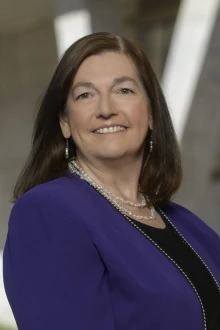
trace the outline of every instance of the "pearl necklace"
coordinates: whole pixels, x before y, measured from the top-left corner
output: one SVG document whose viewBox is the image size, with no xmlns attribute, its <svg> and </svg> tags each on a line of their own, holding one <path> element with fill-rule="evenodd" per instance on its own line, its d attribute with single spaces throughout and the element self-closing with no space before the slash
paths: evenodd
<svg viewBox="0 0 220 330">
<path fill-rule="evenodd" d="M 106 198 L 111 201 L 114 206 L 123 214 L 127 214 L 127 215 L 139 220 L 143 219 L 148 220 L 155 220 L 155 208 L 152 206 L 150 206 L 150 210 L 151 214 L 150 216 L 145 216 L 137 215 L 133 213 L 128 209 L 118 204 L 117 200 L 120 200 L 126 204 L 136 207 L 141 207 L 143 208 L 146 204 L 146 202 L 143 195 L 142 194 L 142 199 L 141 203 L 134 203 L 129 201 L 125 201 L 122 197 L 116 196 L 107 190 L 103 187 L 99 185 L 91 178 L 87 175 L 79 164 L 77 164 L 75 158 L 72 158 L 68 164 L 68 166 L 71 172 L 77 174 L 82 179 L 89 183 L 92 186 L 97 190 Z M 147 196 L 147 200 L 149 200 L 148 198 Z"/>
</svg>

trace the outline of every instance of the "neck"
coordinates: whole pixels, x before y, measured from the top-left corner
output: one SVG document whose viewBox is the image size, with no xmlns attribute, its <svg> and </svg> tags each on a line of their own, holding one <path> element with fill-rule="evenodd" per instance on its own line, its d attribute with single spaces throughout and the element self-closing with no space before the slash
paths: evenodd
<svg viewBox="0 0 220 330">
<path fill-rule="evenodd" d="M 139 179 L 142 163 L 142 157 L 133 158 L 129 158 L 121 160 L 104 160 L 100 159 L 86 158 L 83 155 L 77 154 L 77 161 L 84 171 L 89 176 L 98 184 L 102 186 L 109 191 L 114 194 L 135 202 L 139 201 L 138 185 Z"/>
</svg>

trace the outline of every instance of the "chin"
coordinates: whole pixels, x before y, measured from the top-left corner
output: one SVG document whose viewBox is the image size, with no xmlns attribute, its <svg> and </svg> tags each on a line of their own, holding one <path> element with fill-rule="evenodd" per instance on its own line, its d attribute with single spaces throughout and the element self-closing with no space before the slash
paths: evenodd
<svg viewBox="0 0 220 330">
<path fill-rule="evenodd" d="M 127 151 L 122 152 L 121 150 L 116 151 L 110 150 L 106 150 L 102 153 L 98 153 L 98 155 L 97 155 L 99 159 L 112 161 L 116 160 L 120 160 L 124 158 L 124 159 L 133 155 L 134 155 L 133 151 L 132 153 Z"/>
</svg>

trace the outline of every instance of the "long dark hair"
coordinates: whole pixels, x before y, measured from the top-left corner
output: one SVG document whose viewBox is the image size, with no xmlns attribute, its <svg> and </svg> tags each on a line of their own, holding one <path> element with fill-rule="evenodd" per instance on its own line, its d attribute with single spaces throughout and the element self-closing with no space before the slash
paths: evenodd
<svg viewBox="0 0 220 330">
<path fill-rule="evenodd" d="M 180 152 L 167 105 L 158 81 L 154 72 L 146 56 L 139 46 L 132 40 L 125 38 L 117 37 L 109 33 L 94 33 L 80 39 L 69 47 L 63 56 L 42 99 L 36 119 L 34 127 L 32 147 L 26 164 L 19 177 L 14 190 L 14 200 L 32 188 L 42 183 L 50 181 L 63 175 L 68 165 L 68 160 L 64 158 L 65 140 L 62 134 L 59 122 L 60 115 L 64 112 L 68 95 L 72 82 L 79 67 L 84 60 L 90 56 L 110 51 L 123 53 L 131 58 L 136 66 L 138 72 L 150 102 L 153 121 L 153 151 L 149 156 L 149 133 L 146 138 L 144 155 L 142 169 L 139 180 L 141 192 L 148 195 L 152 204 L 157 205 L 167 202 L 177 190 L 180 185 L 182 177 L 182 169 Z M 75 155 L 75 150 L 73 142 L 70 147 L 70 156 Z"/>
</svg>

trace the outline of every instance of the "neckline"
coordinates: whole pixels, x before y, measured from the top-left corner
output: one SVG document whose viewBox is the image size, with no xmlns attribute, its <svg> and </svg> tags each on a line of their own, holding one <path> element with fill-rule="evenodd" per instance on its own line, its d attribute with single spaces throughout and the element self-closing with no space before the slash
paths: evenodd
<svg viewBox="0 0 220 330">
<path fill-rule="evenodd" d="M 167 232 L 165 231 L 169 230 L 169 223 L 156 206 L 155 205 L 155 209 L 159 214 L 164 221 L 166 226 L 167 227 L 163 228 L 154 227 L 150 225 L 142 223 L 132 218 L 127 215 L 126 216 L 115 207 L 108 199 L 104 196 L 93 186 L 87 182 L 88 181 L 82 180 L 95 191 L 110 204 L 115 208 L 115 210 L 119 212 L 123 217 L 128 218 L 138 226 L 140 227 L 147 228 L 150 230 L 154 231 L 163 232 Z M 74 176 L 80 179 L 79 175 L 70 171 L 69 167 L 68 170 L 71 176 Z"/>
<path fill-rule="evenodd" d="M 128 216 L 128 218 L 138 226 L 144 228 L 148 229 L 148 230 L 152 231 L 167 232 L 169 229 L 169 224 L 165 217 L 163 217 L 163 215 L 159 211 L 157 207 L 155 207 L 155 209 L 159 214 L 163 220 L 165 224 L 165 228 L 160 228 L 149 225 L 138 221 Z"/>
</svg>

